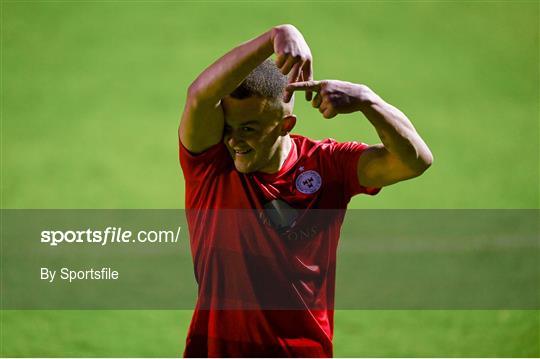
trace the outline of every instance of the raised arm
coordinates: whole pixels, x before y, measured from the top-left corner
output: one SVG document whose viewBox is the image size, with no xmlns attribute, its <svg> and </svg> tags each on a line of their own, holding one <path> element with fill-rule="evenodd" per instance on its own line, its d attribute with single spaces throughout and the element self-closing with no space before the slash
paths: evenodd
<svg viewBox="0 0 540 359">
<path fill-rule="evenodd" d="M 280 25 L 273 28 L 259 36 L 236 47 L 227 53 L 203 71 L 189 87 L 186 101 L 179 128 L 179 137 L 181 142 L 190 152 L 200 153 L 221 141 L 224 125 L 224 117 L 221 105 L 221 99 L 231 93 L 244 79 L 250 72 L 272 54 L 276 53 L 276 64 L 283 74 L 289 74 L 289 81 L 293 82 L 302 79 L 312 79 L 312 59 L 310 50 L 300 32 L 293 25 Z M 290 98 L 291 94 L 285 96 Z"/>
<path fill-rule="evenodd" d="M 368 147 L 360 157 L 357 166 L 357 173 L 359 184 L 368 187 L 381 187 L 390 185 L 397 182 L 419 176 L 432 164 L 433 157 L 429 149 L 407 117 L 399 110 L 386 102 L 365 85 L 335 80 L 327 80 L 323 81 L 315 81 L 301 82 L 289 85 L 288 89 L 292 91 L 301 90 L 318 91 L 313 101 L 313 106 L 321 112 L 325 118 L 331 118 L 343 113 L 362 112 L 375 128 L 380 138 L 382 143 Z"/>
</svg>

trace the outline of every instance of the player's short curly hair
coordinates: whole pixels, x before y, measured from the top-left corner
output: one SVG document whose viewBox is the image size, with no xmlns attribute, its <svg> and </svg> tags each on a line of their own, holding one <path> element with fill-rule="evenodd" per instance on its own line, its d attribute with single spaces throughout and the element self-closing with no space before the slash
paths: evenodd
<svg viewBox="0 0 540 359">
<path fill-rule="evenodd" d="M 238 99 L 244 99 L 254 96 L 258 96 L 274 100 L 281 100 L 283 97 L 285 88 L 287 85 L 287 76 L 282 74 L 275 64 L 271 59 L 267 59 L 254 69 L 234 91 L 229 95 L 233 98 Z"/>
</svg>

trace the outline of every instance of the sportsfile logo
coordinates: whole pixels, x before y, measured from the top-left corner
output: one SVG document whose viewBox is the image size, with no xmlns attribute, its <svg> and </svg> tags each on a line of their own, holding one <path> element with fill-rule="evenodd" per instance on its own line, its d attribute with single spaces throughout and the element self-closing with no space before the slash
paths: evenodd
<svg viewBox="0 0 540 359">
<path fill-rule="evenodd" d="M 181 227 L 179 226 L 176 231 L 170 230 L 138 230 L 135 235 L 131 230 L 125 230 L 120 227 L 108 227 L 103 230 L 94 230 L 89 228 L 85 230 L 46 230 L 42 231 L 40 241 L 51 246 L 57 246 L 63 243 L 68 244 L 83 243 L 100 244 L 103 246 L 112 243 L 122 244 L 133 243 L 177 243 L 180 237 Z"/>
</svg>

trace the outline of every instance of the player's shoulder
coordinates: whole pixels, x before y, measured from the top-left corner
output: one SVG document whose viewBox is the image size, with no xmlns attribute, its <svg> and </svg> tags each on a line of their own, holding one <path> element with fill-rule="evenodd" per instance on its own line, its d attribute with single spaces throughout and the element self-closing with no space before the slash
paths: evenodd
<svg viewBox="0 0 540 359">
<path fill-rule="evenodd" d="M 310 157 L 318 153 L 331 151 L 333 147 L 340 143 L 332 138 L 327 138 L 320 140 L 315 140 L 308 137 L 303 136 L 295 134 L 290 136 L 299 150 L 299 153 L 303 156 Z"/>
<path fill-rule="evenodd" d="M 192 153 L 180 141 L 179 152 L 180 165 L 184 174 L 184 179 L 193 178 L 197 179 L 206 178 L 211 175 L 213 176 L 220 172 L 228 169 L 233 166 L 225 146 L 222 142 L 216 144 L 200 153 Z"/>
</svg>

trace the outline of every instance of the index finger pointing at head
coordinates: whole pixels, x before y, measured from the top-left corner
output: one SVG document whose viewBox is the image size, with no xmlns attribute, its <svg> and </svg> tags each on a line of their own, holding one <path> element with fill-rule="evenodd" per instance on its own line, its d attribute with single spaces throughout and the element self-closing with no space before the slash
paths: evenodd
<svg viewBox="0 0 540 359">
<path fill-rule="evenodd" d="M 305 91 L 319 91 L 322 85 L 322 81 L 305 81 L 303 82 L 297 82 L 289 84 L 286 88 L 287 91 L 298 91 L 296 90 Z"/>
</svg>

